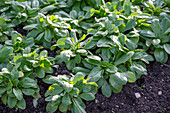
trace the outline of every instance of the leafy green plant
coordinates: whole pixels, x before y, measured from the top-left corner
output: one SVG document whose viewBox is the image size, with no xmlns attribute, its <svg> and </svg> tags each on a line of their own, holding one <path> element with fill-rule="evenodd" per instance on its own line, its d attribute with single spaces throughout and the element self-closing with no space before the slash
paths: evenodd
<svg viewBox="0 0 170 113">
<path fill-rule="evenodd" d="M 48 52 L 45 50 L 40 52 L 40 54 L 36 53 L 36 51 L 31 52 L 31 48 L 29 47 L 28 47 L 23 50 L 22 54 L 17 54 L 19 55 L 14 56 L 14 63 L 18 64 L 20 66 L 18 66 L 20 70 L 22 70 L 25 74 L 26 72 L 25 76 L 34 76 L 34 75 L 38 77 L 38 78 L 42 78 L 45 77 L 45 73 L 53 73 L 53 70 L 51 66 L 53 65 L 53 60 L 54 58 L 46 56 L 48 55 Z M 37 52 L 39 50 L 38 48 Z"/>
<path fill-rule="evenodd" d="M 26 108 L 26 103 L 24 98 L 23 95 L 26 95 L 36 97 L 37 93 L 39 93 L 39 88 L 37 84 L 37 81 L 32 78 L 28 77 L 25 77 L 23 72 L 22 71 L 18 71 L 18 67 L 16 66 L 13 67 L 11 64 L 8 64 L 7 67 L 2 69 L 2 72 L 0 72 L 0 95 L 1 99 L 4 104 L 9 106 L 9 108 L 14 108 L 19 109 L 17 108 L 24 109 Z"/>
<path fill-rule="evenodd" d="M 97 91 L 97 84 L 93 82 L 89 82 L 88 80 L 90 79 L 84 79 L 84 76 L 80 74 L 77 74 L 73 77 L 69 78 L 68 76 L 60 75 L 58 77 L 50 76 L 50 75 L 43 79 L 44 82 L 50 84 L 52 84 L 49 88 L 45 94 L 46 98 L 45 100 L 49 102 L 46 107 L 47 111 L 54 112 L 58 109 L 62 112 L 66 112 L 71 109 L 72 113 L 86 113 L 84 109 L 85 109 L 85 105 L 82 99 L 88 101 L 95 99 L 95 94 Z"/>
<path fill-rule="evenodd" d="M 170 28 L 169 30 L 170 26 L 170 20 L 166 17 L 164 17 L 161 22 L 161 25 L 158 19 L 153 19 L 151 22 L 150 29 L 143 29 L 140 33 L 142 37 L 143 38 L 144 38 L 146 46 L 148 47 L 146 48 L 152 48 L 150 49 L 154 51 L 154 55 L 156 60 L 157 61 L 161 63 L 166 63 L 168 59 L 168 54 L 170 54 L 170 44 L 168 44 L 170 41 Z"/>
<path fill-rule="evenodd" d="M 76 32 L 77 31 L 73 30 L 71 32 L 71 37 L 65 38 L 60 38 L 57 42 L 56 46 L 57 46 L 63 50 L 60 54 L 61 55 L 57 55 L 56 58 L 57 63 L 65 62 L 67 67 L 70 71 L 72 69 L 77 65 L 75 64 L 80 64 L 82 60 L 82 58 L 88 54 L 87 51 L 88 50 L 83 49 L 84 44 L 85 46 L 85 41 L 83 41 L 86 37 L 86 35 L 83 35 L 78 41 L 77 35 L 76 37 Z"/>
<path fill-rule="evenodd" d="M 10 24 L 7 24 L 5 18 L 1 17 L 0 18 L 0 42 L 6 42 L 4 41 L 8 40 L 8 35 L 9 37 L 13 29 L 8 25 Z"/>
<path fill-rule="evenodd" d="M 33 47 L 35 43 L 34 44 L 34 39 L 32 38 L 26 38 L 24 37 L 20 34 L 15 31 L 12 31 L 11 36 L 12 39 L 11 40 L 7 40 L 5 43 L 5 46 L 10 46 L 14 49 L 14 53 L 18 53 L 24 51 L 22 50 L 28 47 L 33 48 Z"/>
<path fill-rule="evenodd" d="M 55 40 L 60 37 L 64 37 L 68 36 L 68 30 L 70 26 L 66 23 L 63 20 L 63 19 L 57 16 L 52 15 L 50 16 L 46 16 L 42 14 L 39 14 L 35 20 L 34 18 L 32 24 L 26 26 L 22 29 L 28 30 L 32 30 L 27 34 L 28 39 L 30 37 L 35 38 L 35 42 L 43 43 L 44 47 L 46 48 L 50 48 L 51 44 L 51 42 L 53 39 L 54 37 L 54 41 Z"/>
<path fill-rule="evenodd" d="M 85 68 L 81 67 L 76 67 L 73 69 L 75 73 L 80 72 L 82 72 L 83 75 L 88 77 L 89 79 L 90 77 L 90 81 L 98 83 L 100 89 L 100 87 L 101 87 L 103 95 L 107 96 L 105 97 L 110 97 L 112 93 L 112 91 L 116 93 L 119 93 L 121 90 L 123 85 L 124 85 L 128 82 L 135 82 L 142 74 L 146 73 L 146 68 L 145 64 L 140 61 L 142 59 L 147 62 L 148 62 L 149 59 L 151 57 L 144 52 L 140 51 L 128 51 L 130 52 L 120 54 L 121 52 L 118 53 L 114 52 L 115 55 L 112 55 L 113 50 L 110 51 L 110 50 L 102 48 L 100 56 L 102 57 L 102 59 L 99 57 L 94 55 L 92 56 L 86 56 L 88 57 L 84 59 L 82 63 L 83 63 Z M 113 60 L 113 59 L 115 59 L 114 63 Z M 109 80 L 109 83 L 106 81 Z M 152 56 L 151 59 L 152 61 Z"/>
<path fill-rule="evenodd" d="M 12 108 L 17 108 L 25 109 L 25 102 L 23 95 L 34 96 L 33 105 L 36 106 L 40 97 L 37 81 L 42 77 L 44 82 L 51 85 L 45 94 L 46 100 L 48 102 L 46 110 L 50 112 L 54 112 L 59 109 L 62 112 L 72 111 L 74 113 L 85 113 L 85 105 L 83 100 L 89 101 L 95 99 L 95 94 L 100 87 L 102 92 L 107 97 L 111 96 L 112 92 L 119 93 L 124 85 L 128 82 L 134 82 L 147 72 L 145 63 L 147 64 L 155 59 L 149 54 L 153 54 L 157 62 L 166 63 L 168 56 L 170 53 L 170 20 L 169 8 L 170 4 L 169 0 L 85 0 L 4 0 L 0 0 L 0 71 L 0 95 L 2 102 Z M 68 70 L 77 73 L 74 75 L 68 76 L 64 75 L 52 76 L 46 73 L 53 74 L 55 73 L 52 67 L 58 68 L 54 63 L 60 64 L 61 62 L 65 63 Z M 48 57 L 47 49 L 50 52 L 56 52 L 56 57 Z M 21 27 L 24 26 L 23 28 L 28 34 L 24 37 L 23 31 L 17 27 Z"/>
<path fill-rule="evenodd" d="M 26 12 L 26 6 L 21 3 L 17 1 L 10 1 L 5 3 L 10 5 L 9 9 L 5 12 L 4 13 L 5 16 L 6 14 L 7 18 L 12 19 L 11 26 L 13 26 L 13 27 L 20 24 L 21 23 L 26 21 L 28 17 L 27 13 Z"/>
</svg>

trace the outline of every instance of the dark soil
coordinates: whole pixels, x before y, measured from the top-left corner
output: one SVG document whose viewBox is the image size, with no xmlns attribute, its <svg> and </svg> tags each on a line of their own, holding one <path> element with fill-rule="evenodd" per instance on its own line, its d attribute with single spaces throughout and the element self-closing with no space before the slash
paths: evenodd
<svg viewBox="0 0 170 113">
<path fill-rule="evenodd" d="M 151 62 L 147 67 L 148 71 L 148 75 L 144 75 L 138 80 L 134 83 L 128 83 L 119 94 L 117 94 L 113 93 L 111 97 L 109 98 L 104 97 L 100 92 L 100 91 L 96 94 L 96 98 L 95 100 L 90 102 L 86 102 L 87 107 L 86 109 L 87 113 L 170 113 L 170 96 L 169 98 L 170 92 L 170 58 L 167 64 L 162 65 L 156 62 Z M 32 102 L 33 97 L 25 97 L 27 104 L 27 108 L 24 110 L 20 110 L 10 109 L 4 105 L 0 101 L 0 113 L 47 113 L 45 109 L 47 103 L 46 103 L 44 99 L 45 99 L 43 95 L 48 88 L 48 85 L 43 83 L 40 78 L 38 81 L 40 89 L 41 89 L 41 94 L 42 98 L 38 101 L 39 103 L 37 107 L 38 108 L 34 108 Z M 67 70 L 64 63 L 63 63 L 59 65 L 59 69 L 57 70 L 56 71 L 54 75 L 63 74 L 70 74 L 70 71 Z M 135 94 L 136 93 L 140 93 L 141 97 L 136 99 Z M 58 113 L 60 112 L 55 112 Z"/>
</svg>

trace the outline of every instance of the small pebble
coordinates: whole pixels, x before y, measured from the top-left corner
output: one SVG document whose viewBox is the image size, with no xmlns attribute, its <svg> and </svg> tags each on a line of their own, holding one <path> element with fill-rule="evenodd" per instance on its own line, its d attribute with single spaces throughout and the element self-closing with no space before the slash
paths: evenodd
<svg viewBox="0 0 170 113">
<path fill-rule="evenodd" d="M 95 101 L 95 103 L 98 103 L 99 102 L 96 98 Z"/>
<path fill-rule="evenodd" d="M 120 106 L 116 105 L 114 106 L 118 108 Z"/>
<path fill-rule="evenodd" d="M 115 113 L 113 110 L 112 113 Z"/>
<path fill-rule="evenodd" d="M 161 72 L 162 75 L 164 75 L 164 72 Z"/>
<path fill-rule="evenodd" d="M 141 97 L 140 93 L 135 93 L 136 98 L 140 98 Z"/>
<path fill-rule="evenodd" d="M 162 95 L 162 91 L 160 91 L 159 90 L 158 95 Z"/>
</svg>

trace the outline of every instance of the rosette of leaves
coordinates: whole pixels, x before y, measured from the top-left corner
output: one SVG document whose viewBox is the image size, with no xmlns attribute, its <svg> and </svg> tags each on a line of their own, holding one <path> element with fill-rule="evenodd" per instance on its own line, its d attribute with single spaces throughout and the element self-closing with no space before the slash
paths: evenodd
<svg viewBox="0 0 170 113">
<path fill-rule="evenodd" d="M 7 1 L 9 2 L 5 2 L 5 4 L 10 5 L 9 9 L 4 12 L 3 12 L 5 16 L 6 14 L 7 18 L 12 20 L 11 25 L 9 26 L 14 27 L 15 27 L 15 26 L 20 24 L 21 23 L 26 21 L 28 17 L 26 10 L 26 6 L 25 6 L 24 2 L 12 1 Z"/>
<path fill-rule="evenodd" d="M 18 71 L 18 67 L 16 66 L 13 67 L 10 63 L 9 65 L 8 63 L 7 68 L 3 68 L 1 72 L 0 73 L 0 95 L 2 102 L 10 108 L 14 108 L 19 109 L 17 108 L 24 109 L 26 108 L 26 103 L 24 98 L 23 95 L 32 96 L 33 96 L 35 99 L 38 93 L 39 95 L 39 88 L 37 84 L 37 81 L 32 78 L 28 77 L 25 77 L 23 72 L 22 71 Z"/>
<path fill-rule="evenodd" d="M 83 58 L 84 57 L 88 54 L 87 50 L 83 49 L 84 44 L 85 46 L 86 41 L 83 40 L 86 38 L 86 35 L 83 35 L 78 41 L 77 35 L 76 37 L 76 32 L 77 31 L 73 30 L 71 32 L 71 37 L 65 38 L 60 38 L 57 42 L 56 46 L 57 46 L 63 50 L 60 54 L 61 55 L 57 55 L 55 59 L 56 59 L 57 63 L 65 62 L 66 63 L 66 67 L 70 70 L 74 68 L 77 65 L 75 64 L 80 64 Z"/>
<path fill-rule="evenodd" d="M 127 43 L 123 42 L 129 47 L 129 49 L 133 49 L 136 47 L 130 48 L 129 46 L 136 44 L 137 46 L 140 34 L 140 29 L 145 27 L 148 26 L 147 20 L 148 21 L 151 19 L 149 14 L 144 14 L 136 13 L 136 15 L 131 17 L 132 16 L 126 17 L 122 15 L 111 12 L 110 13 L 107 17 L 99 18 L 98 20 L 97 18 L 95 19 L 97 23 L 94 24 L 94 28 L 88 29 L 87 33 L 93 36 L 88 39 L 90 40 L 86 43 L 85 48 L 85 49 L 89 49 L 97 47 L 110 47 L 115 45 L 114 42 L 115 41 L 111 38 L 113 35 L 120 38 L 120 40 L 125 39 Z M 134 44 L 129 44 L 132 43 Z"/>
<path fill-rule="evenodd" d="M 94 19 L 92 18 L 95 13 L 95 9 L 90 7 L 86 7 L 82 10 L 80 10 L 80 7 L 73 7 L 69 14 L 64 11 L 55 12 L 54 14 L 59 15 L 70 25 L 72 29 L 76 29 L 80 37 L 83 33 L 86 34 L 88 29 L 92 28 L 93 26 Z"/>
<path fill-rule="evenodd" d="M 91 82 L 87 81 L 90 79 L 84 79 L 84 76 L 80 74 L 77 74 L 73 77 L 69 78 L 68 76 L 60 75 L 58 77 L 50 76 L 50 75 L 43 79 L 44 82 L 48 84 L 52 84 L 49 88 L 45 94 L 46 98 L 45 100 L 49 102 L 46 107 L 46 110 L 52 113 L 56 111 L 58 109 L 62 112 L 66 112 L 71 109 L 72 113 L 86 113 L 85 108 L 86 107 L 83 101 L 83 100 L 90 101 L 95 99 L 95 95 L 97 91 L 97 85 L 95 82 Z"/>
<path fill-rule="evenodd" d="M 7 24 L 5 18 L 1 17 L 0 18 L 0 42 L 6 42 L 4 41 L 8 40 L 8 35 L 9 37 L 13 29 L 8 25 L 10 24 Z"/>
<path fill-rule="evenodd" d="M 14 50 L 14 54 L 15 53 L 23 52 L 21 51 L 27 47 L 33 48 L 34 44 L 34 39 L 32 38 L 26 38 L 22 36 L 22 35 L 15 31 L 12 31 L 11 36 L 12 39 L 11 40 L 7 40 L 5 43 L 5 46 L 9 46 L 13 47 Z"/>
<path fill-rule="evenodd" d="M 143 3 L 144 9 L 143 13 L 144 12 L 146 12 L 151 14 L 155 16 L 159 16 L 161 12 L 169 12 L 169 4 L 170 2 L 167 0 L 157 0 L 155 1 L 146 1 Z"/>
<path fill-rule="evenodd" d="M 50 16 L 46 16 L 42 14 L 39 14 L 36 18 L 36 19 L 31 20 L 31 24 L 24 26 L 23 30 L 24 29 L 27 30 L 31 30 L 27 35 L 27 37 L 30 37 L 35 38 L 35 42 L 42 43 L 45 48 L 49 48 L 51 47 L 51 43 L 53 39 L 53 37 L 55 41 L 56 39 L 61 37 L 62 38 L 67 37 L 69 33 L 67 29 L 71 28 L 70 27 L 69 24 L 65 23 L 61 17 L 56 16 L 52 15 Z"/>
<path fill-rule="evenodd" d="M 92 81 L 97 83 L 101 88 L 103 95 L 107 96 L 105 97 L 110 97 L 112 93 L 112 91 L 116 93 L 119 93 L 124 85 L 128 82 L 135 82 L 141 75 L 146 73 L 146 67 L 144 63 L 142 61 L 149 63 L 149 61 L 153 60 L 152 56 L 149 55 L 145 52 L 140 50 L 130 51 L 125 52 L 127 53 L 121 52 L 118 48 L 112 47 L 114 48 L 102 48 L 98 50 L 97 51 L 102 54 L 99 54 L 101 57 L 95 55 L 89 56 L 82 61 L 83 65 L 83 67 L 75 67 L 73 70 L 74 73 L 80 72 L 85 76 L 86 76 L 91 79 L 88 81 Z M 102 56 L 102 60 L 101 58 Z"/>
<path fill-rule="evenodd" d="M 147 48 L 145 49 L 149 49 L 150 48 L 153 52 L 154 50 L 154 55 L 157 62 L 164 63 L 166 63 L 168 59 L 168 54 L 170 54 L 170 37 L 169 39 L 170 35 L 170 21 L 165 15 L 161 22 L 157 19 L 153 19 L 151 22 L 150 27 L 147 29 L 145 29 L 141 30 L 140 35 L 141 33 L 141 37 L 145 40 L 144 44 L 145 44 Z"/>
<path fill-rule="evenodd" d="M 25 73 L 25 76 L 38 76 L 36 77 L 41 78 L 45 77 L 45 73 L 53 73 L 53 70 L 51 66 L 53 65 L 54 58 L 52 57 L 48 57 L 48 52 L 45 50 L 40 52 L 40 54 L 39 54 L 35 51 L 31 52 L 31 48 L 29 47 L 28 47 L 23 50 L 22 54 L 17 54 L 19 55 L 14 56 L 13 62 L 18 65 L 20 66 L 18 66 L 21 71 Z"/>
</svg>

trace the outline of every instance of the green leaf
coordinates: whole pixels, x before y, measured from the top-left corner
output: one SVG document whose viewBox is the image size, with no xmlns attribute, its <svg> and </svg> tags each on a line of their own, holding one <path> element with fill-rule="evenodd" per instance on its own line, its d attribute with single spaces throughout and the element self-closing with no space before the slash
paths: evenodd
<svg viewBox="0 0 170 113">
<path fill-rule="evenodd" d="M 40 78 L 44 78 L 45 76 L 45 72 L 43 68 L 41 67 L 39 68 L 38 68 L 36 72 L 36 76 Z"/>
<path fill-rule="evenodd" d="M 79 64 L 81 61 L 81 57 L 78 53 L 78 55 L 76 55 L 75 60 L 74 58 L 75 63 Z"/>
<path fill-rule="evenodd" d="M 37 25 L 38 24 L 29 24 L 31 25 L 27 25 L 22 28 L 25 30 L 30 30 L 34 29 Z"/>
<path fill-rule="evenodd" d="M 135 52 L 131 51 L 127 53 L 122 56 L 117 60 L 115 61 L 115 65 L 118 65 L 124 63 L 130 59 L 134 54 L 134 53 Z"/>
<path fill-rule="evenodd" d="M 74 67 L 72 71 L 76 73 L 81 72 L 85 74 L 85 75 L 89 74 L 90 70 L 88 69 L 87 69 L 80 67 Z"/>
<path fill-rule="evenodd" d="M 72 59 L 66 63 L 66 66 L 68 70 L 72 70 L 75 66 L 76 65 L 74 59 Z"/>
<path fill-rule="evenodd" d="M 101 88 L 102 92 L 103 95 L 107 97 L 110 97 L 112 93 L 112 91 L 110 85 L 106 82 L 108 81 L 104 80 L 104 83 Z"/>
<path fill-rule="evenodd" d="M 159 45 L 161 41 L 160 39 L 153 39 L 152 42 L 153 45 Z"/>
<path fill-rule="evenodd" d="M 6 106 L 7 102 L 7 98 L 8 96 L 6 92 L 1 98 L 1 99 L 4 105 L 5 104 Z"/>
<path fill-rule="evenodd" d="M 80 97 L 85 100 L 88 101 L 94 100 L 95 98 L 95 96 L 91 93 L 83 93 L 79 95 L 81 96 Z"/>
<path fill-rule="evenodd" d="M 165 17 L 162 21 L 161 24 L 162 31 L 163 33 L 167 31 L 166 30 L 170 27 L 170 23 L 168 18 Z"/>
<path fill-rule="evenodd" d="M 27 34 L 28 39 L 30 37 L 34 38 L 41 32 L 36 29 L 34 29 Z"/>
<path fill-rule="evenodd" d="M 93 68 L 88 76 L 89 79 L 90 77 L 90 81 L 95 82 L 96 82 L 100 79 L 103 74 L 103 69 L 102 71 L 100 67 L 96 67 L 94 68 Z"/>
<path fill-rule="evenodd" d="M 17 98 L 8 96 L 8 100 L 7 101 L 9 108 L 14 108 L 16 106 L 17 102 Z"/>
<path fill-rule="evenodd" d="M 168 54 L 162 49 L 159 48 L 155 49 L 154 54 L 156 61 L 162 63 L 162 64 L 167 62 L 168 58 Z"/>
<path fill-rule="evenodd" d="M 23 95 L 20 89 L 18 88 L 13 88 L 13 92 L 16 97 L 18 100 L 22 100 L 23 99 Z"/>
<path fill-rule="evenodd" d="M 76 19 L 77 17 L 77 11 L 73 10 L 70 12 L 70 16 L 72 19 Z"/>
<path fill-rule="evenodd" d="M 122 89 L 122 86 L 126 84 L 127 80 L 127 79 L 123 74 L 123 73 L 116 72 L 118 73 L 112 74 L 110 76 L 109 83 L 111 84 L 112 88 L 112 89 L 115 93 L 119 93 Z"/>
<path fill-rule="evenodd" d="M 128 82 L 132 83 L 136 81 L 136 77 L 134 73 L 129 71 L 127 72 L 125 72 L 123 73 L 126 78 L 127 78 Z"/>
<path fill-rule="evenodd" d="M 143 30 L 139 33 L 142 35 L 148 37 L 156 37 L 154 33 L 151 31 L 147 29 Z"/>
<path fill-rule="evenodd" d="M 139 75 L 145 74 L 147 72 L 146 68 L 142 65 L 136 62 L 133 62 L 132 66 L 130 66 L 131 71 L 135 73 L 135 72 Z"/>
<path fill-rule="evenodd" d="M 110 52 L 111 51 L 105 48 L 103 48 L 101 52 L 102 52 L 101 55 L 101 56 L 105 63 L 106 61 L 108 64 L 112 55 L 112 53 Z"/>
<path fill-rule="evenodd" d="M 72 104 L 71 99 L 67 93 L 62 99 L 62 103 L 64 106 L 68 106 L 68 105 Z"/>
<path fill-rule="evenodd" d="M 170 54 L 170 44 L 164 44 L 163 46 L 165 51 L 169 54 Z"/>
<path fill-rule="evenodd" d="M 93 9 L 91 9 L 87 12 L 83 18 L 88 19 L 94 15 L 95 11 L 95 9 L 91 8 Z"/>
<path fill-rule="evenodd" d="M 35 80 L 28 77 L 24 77 L 21 81 L 22 85 L 24 88 L 37 87 L 37 82 Z"/>
<path fill-rule="evenodd" d="M 19 73 L 16 66 L 12 69 L 11 74 L 11 78 L 12 80 L 20 78 L 19 77 Z"/>
<path fill-rule="evenodd" d="M 22 89 L 22 91 L 24 94 L 29 96 L 34 94 L 35 93 L 34 89 L 28 88 L 26 89 Z"/>
<path fill-rule="evenodd" d="M 52 74 L 54 72 L 52 67 L 44 67 L 44 69 L 45 73 L 49 73 Z"/>
<path fill-rule="evenodd" d="M 89 40 L 84 47 L 84 49 L 90 49 L 94 47 L 97 43 L 97 40 Z"/>
<path fill-rule="evenodd" d="M 116 66 L 109 64 L 107 69 L 106 70 L 107 72 L 111 73 L 115 73 L 119 70 L 118 69 Z"/>
<path fill-rule="evenodd" d="M 170 33 L 170 28 L 168 28 L 165 32 L 164 34 L 166 35 L 166 34 Z"/>
<path fill-rule="evenodd" d="M 72 47 L 73 45 L 73 44 L 70 38 L 60 38 L 59 40 L 58 38 L 57 45 L 59 48 L 63 48 L 67 49 Z"/>
<path fill-rule="evenodd" d="M 83 80 L 84 80 L 84 76 L 81 74 L 78 73 L 74 76 L 73 81 L 74 86 L 78 81 Z"/>
<path fill-rule="evenodd" d="M 158 38 L 158 36 L 159 36 L 161 32 L 161 28 L 159 22 L 159 20 L 157 19 L 153 19 L 151 23 L 151 27 L 154 32 Z"/>
<path fill-rule="evenodd" d="M 5 93 L 6 89 L 4 87 L 0 87 L 0 97 Z"/>
<path fill-rule="evenodd" d="M 18 108 L 23 109 L 27 108 L 26 107 L 26 101 L 23 99 L 21 100 L 16 104 Z"/>
<path fill-rule="evenodd" d="M 136 20 L 135 18 L 130 18 L 132 19 L 129 19 L 126 25 L 124 32 L 131 29 L 137 25 Z"/>
<path fill-rule="evenodd" d="M 51 43 L 52 38 L 52 34 L 50 30 L 51 29 L 47 29 L 45 30 L 45 34 L 44 38 L 46 41 Z"/>
<path fill-rule="evenodd" d="M 45 7 L 40 10 L 40 12 L 45 14 L 49 11 L 56 9 L 57 7 L 53 5 L 49 5 Z"/>
<path fill-rule="evenodd" d="M 10 55 L 11 56 L 13 52 L 13 48 L 12 47 L 8 47 L 6 46 L 0 49 L 0 63 L 1 63 L 5 62 L 9 57 L 10 59 Z"/>
<path fill-rule="evenodd" d="M 130 15 L 131 11 L 131 6 L 130 2 L 131 4 L 130 0 L 125 0 L 123 6 L 124 10 L 124 14 L 127 16 Z"/>
<path fill-rule="evenodd" d="M 67 112 L 68 108 L 69 107 L 62 104 L 60 104 L 59 109 L 60 111 L 64 113 Z"/>
<path fill-rule="evenodd" d="M 92 56 L 86 59 L 86 61 L 90 64 L 97 66 L 100 66 L 101 64 L 101 63 L 100 59 L 97 59 L 98 56 L 93 56 L 95 57 Z M 99 58 L 100 58 L 100 57 L 99 56 Z"/>
<path fill-rule="evenodd" d="M 58 109 L 59 103 L 55 104 L 56 103 L 49 102 L 46 107 L 46 110 L 52 113 L 56 111 Z"/>
<path fill-rule="evenodd" d="M 35 41 L 39 42 L 42 38 L 44 36 L 44 32 L 40 33 L 35 39 Z"/>
<path fill-rule="evenodd" d="M 97 47 L 109 47 L 113 46 L 113 41 L 109 40 L 111 39 L 105 38 L 100 38 L 102 39 L 98 40 L 97 45 Z"/>
<path fill-rule="evenodd" d="M 81 107 L 77 99 L 75 98 L 73 98 L 73 112 L 76 113 L 85 113 L 87 112 L 83 109 L 82 105 Z"/>
<path fill-rule="evenodd" d="M 59 79 L 55 76 L 48 75 L 43 79 L 43 83 L 44 82 L 48 84 L 52 84 L 56 83 Z"/>
<path fill-rule="evenodd" d="M 56 95 L 60 94 L 63 90 L 63 88 L 57 84 L 54 84 L 50 86 L 48 90 L 51 96 L 52 95 Z"/>
<path fill-rule="evenodd" d="M 73 84 L 71 84 L 67 82 L 64 81 L 62 84 L 63 87 L 66 92 L 70 92 L 73 88 Z"/>
</svg>

